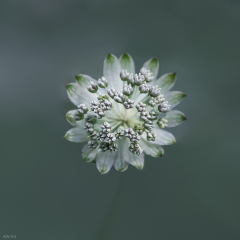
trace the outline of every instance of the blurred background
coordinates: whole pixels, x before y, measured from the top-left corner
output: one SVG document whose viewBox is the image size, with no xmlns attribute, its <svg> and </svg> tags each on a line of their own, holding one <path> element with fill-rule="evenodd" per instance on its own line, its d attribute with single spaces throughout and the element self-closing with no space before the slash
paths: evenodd
<svg viewBox="0 0 240 240">
<path fill-rule="evenodd" d="M 240 18 L 240 0 L 234 0 L 147 0 L 123 0 L 119 1 L 107 0 L 34 0 L 0 1 L 0 82 L 1 125 L 0 198 L 0 238 L 6 235 L 13 235 L 20 240 L 110 239 L 119 240 L 125 239 L 198 240 L 240 240 L 240 192 L 239 126 L 240 114 L 239 108 Z M 96 79 L 102 76 L 103 61 L 109 52 L 118 56 L 125 52 L 131 53 L 138 71 L 146 60 L 156 56 L 160 61 L 160 75 L 170 72 L 177 72 L 178 80 L 173 89 L 182 91 L 188 95 L 176 109 L 185 113 L 188 120 L 178 127 L 169 129 L 176 136 L 177 144 L 165 147 L 165 155 L 161 158 L 146 157 L 143 172 L 131 167 L 123 174 L 119 174 L 113 169 L 106 175 L 101 175 L 93 164 L 84 163 L 81 154 L 82 145 L 71 143 L 62 138 L 71 127 L 65 119 L 66 112 L 75 108 L 67 97 L 65 85 L 74 81 L 74 75 L 81 73 L 90 75 Z"/>
</svg>

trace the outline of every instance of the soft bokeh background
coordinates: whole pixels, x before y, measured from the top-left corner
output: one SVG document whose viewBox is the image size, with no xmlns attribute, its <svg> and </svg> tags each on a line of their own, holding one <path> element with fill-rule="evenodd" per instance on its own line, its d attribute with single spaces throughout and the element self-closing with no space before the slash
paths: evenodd
<svg viewBox="0 0 240 240">
<path fill-rule="evenodd" d="M 25 0 L 0 1 L 0 63 L 1 145 L 0 178 L 1 190 L 0 239 L 4 234 L 16 235 L 19 240 L 111 239 L 118 240 L 126 239 L 197 240 L 240 240 L 240 192 L 239 126 L 240 114 L 239 108 L 240 18 L 240 1 L 236 0 L 147 0 L 124 0 L 120 1 L 106 0 Z M 74 74 L 85 73 L 97 78 L 102 75 L 103 60 L 109 52 L 118 56 L 127 51 L 134 58 L 137 70 L 148 58 L 157 57 L 160 61 L 160 74 L 177 71 L 178 79 L 174 89 L 182 91 L 189 96 L 176 108 L 185 113 L 188 119 L 185 123 L 174 129 L 170 129 L 176 136 L 177 144 L 165 148 L 165 156 L 159 159 L 147 157 L 143 172 L 131 167 L 122 175 L 113 170 L 109 174 L 101 176 L 93 164 L 84 163 L 81 156 L 82 145 L 71 143 L 62 138 L 67 130 L 71 127 L 65 120 L 65 113 L 74 107 L 67 98 L 65 84 L 74 81 Z"/>
</svg>

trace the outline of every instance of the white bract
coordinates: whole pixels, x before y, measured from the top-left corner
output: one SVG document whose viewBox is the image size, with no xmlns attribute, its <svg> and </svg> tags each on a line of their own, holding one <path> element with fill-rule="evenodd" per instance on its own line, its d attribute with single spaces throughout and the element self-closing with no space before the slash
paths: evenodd
<svg viewBox="0 0 240 240">
<path fill-rule="evenodd" d="M 82 150 L 83 159 L 87 162 L 94 162 L 101 173 L 107 173 L 113 165 L 117 171 L 122 172 L 126 170 L 130 164 L 142 170 L 144 164 L 144 154 L 154 157 L 162 157 L 164 152 L 162 145 L 168 145 L 177 142 L 172 134 L 162 129 L 166 127 L 173 127 L 182 123 L 186 118 L 182 112 L 171 109 L 179 104 L 186 95 L 181 92 L 175 91 L 170 91 L 176 80 L 176 73 L 168 73 L 157 79 L 159 65 L 158 60 L 153 58 L 145 62 L 139 73 L 135 73 L 135 68 L 133 60 L 129 54 L 123 54 L 119 59 L 110 53 L 106 58 L 104 62 L 103 76 L 96 80 L 87 75 L 82 74 L 75 76 L 77 83 L 71 83 L 67 85 L 67 92 L 70 99 L 79 109 L 69 111 L 66 115 L 67 121 L 74 127 L 65 134 L 66 139 L 73 142 L 83 142 L 85 145 Z"/>
</svg>

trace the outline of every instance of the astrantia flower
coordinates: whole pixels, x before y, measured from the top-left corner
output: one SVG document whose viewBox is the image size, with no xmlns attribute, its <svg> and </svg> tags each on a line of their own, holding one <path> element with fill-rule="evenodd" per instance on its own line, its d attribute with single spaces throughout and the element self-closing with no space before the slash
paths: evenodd
<svg viewBox="0 0 240 240">
<path fill-rule="evenodd" d="M 135 69 L 133 60 L 129 54 L 123 54 L 119 60 L 116 56 L 109 54 L 104 62 L 103 76 L 96 80 L 87 75 L 82 74 L 75 76 L 77 83 L 71 83 L 67 85 L 67 92 L 70 99 L 78 108 L 70 111 L 66 114 L 67 121 L 74 127 L 66 133 L 65 138 L 70 141 L 79 143 L 81 142 L 86 143 L 82 150 L 83 159 L 87 162 L 94 162 L 101 173 L 107 173 L 113 165 L 117 171 L 122 172 L 126 170 L 130 164 L 142 170 L 144 164 L 144 156 L 145 154 L 155 157 L 162 157 L 164 152 L 162 145 L 168 145 L 176 142 L 174 136 L 169 132 L 162 129 L 166 127 L 174 127 L 180 124 L 186 119 L 183 113 L 176 110 L 172 110 L 186 95 L 181 92 L 175 91 L 169 91 L 173 86 L 176 80 L 176 73 L 168 73 L 157 79 L 159 65 L 158 60 L 153 58 L 145 62 L 139 73 L 135 73 Z"/>
</svg>

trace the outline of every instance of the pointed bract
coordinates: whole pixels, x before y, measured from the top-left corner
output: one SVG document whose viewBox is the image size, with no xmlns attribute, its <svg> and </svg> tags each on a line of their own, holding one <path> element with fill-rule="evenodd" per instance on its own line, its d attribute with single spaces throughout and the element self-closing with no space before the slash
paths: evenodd
<svg viewBox="0 0 240 240">
<path fill-rule="evenodd" d="M 139 142 L 143 148 L 145 153 L 145 154 L 149 155 L 153 157 L 162 157 L 164 153 L 164 149 L 159 145 L 155 144 L 155 142 L 151 142 L 147 141 L 145 137 L 143 136 L 140 140 Z"/>
<path fill-rule="evenodd" d="M 70 141 L 73 142 L 79 143 L 82 142 L 86 142 L 88 139 L 85 131 L 83 127 L 76 127 L 71 129 L 65 134 L 65 138 Z"/>
<path fill-rule="evenodd" d="M 148 71 L 149 69 L 151 73 L 152 72 L 154 79 L 156 79 L 158 74 L 159 68 L 159 62 L 156 58 L 152 58 L 150 59 L 146 62 L 144 63 L 143 67 L 145 67 Z"/>
<path fill-rule="evenodd" d="M 97 157 L 96 164 L 98 169 L 101 174 L 105 174 L 105 173 L 109 172 L 109 171 L 113 165 L 115 161 L 117 153 L 118 152 L 112 152 L 112 153 L 108 151 L 104 152 L 100 152 Z"/>
<path fill-rule="evenodd" d="M 126 70 L 130 73 L 133 73 L 134 75 L 135 71 L 135 67 L 134 62 L 132 58 L 129 54 L 124 54 L 120 57 L 119 62 L 120 60 L 121 70 Z"/>
<path fill-rule="evenodd" d="M 180 103 L 186 96 L 187 95 L 183 93 L 178 91 L 172 91 L 168 92 L 165 94 L 164 95 L 166 102 L 167 100 L 169 105 L 170 103 L 171 107 L 170 108 L 172 109 Z"/>
<path fill-rule="evenodd" d="M 176 140 L 172 133 L 169 132 L 161 129 L 157 126 L 153 128 L 154 134 L 155 132 L 157 136 L 154 142 L 154 143 L 162 146 L 165 145 L 170 145 L 176 143 Z"/>
<path fill-rule="evenodd" d="M 123 85 L 122 81 L 120 77 L 121 68 L 120 63 L 117 57 L 111 54 L 108 54 L 108 55 L 104 61 L 104 65 L 103 74 L 106 79 L 108 82 L 108 88 L 112 88 L 113 87 L 118 89 L 122 89 Z"/>
<path fill-rule="evenodd" d="M 175 83 L 177 78 L 176 73 L 169 73 L 167 74 L 166 74 L 157 79 L 156 79 L 155 83 L 161 88 L 161 94 L 162 94 L 168 91 L 173 87 Z"/>
<path fill-rule="evenodd" d="M 174 127 L 179 125 L 185 121 L 187 119 L 183 113 L 177 110 L 171 110 L 173 111 L 169 111 L 164 118 L 168 120 L 167 124 L 168 126 L 166 127 Z"/>
<path fill-rule="evenodd" d="M 90 146 L 87 144 L 85 144 L 84 148 L 82 150 L 82 156 L 85 162 L 91 162 L 95 160 L 96 160 L 97 156 L 100 151 L 98 148 L 93 149 L 88 147 Z"/>
</svg>

